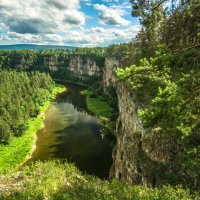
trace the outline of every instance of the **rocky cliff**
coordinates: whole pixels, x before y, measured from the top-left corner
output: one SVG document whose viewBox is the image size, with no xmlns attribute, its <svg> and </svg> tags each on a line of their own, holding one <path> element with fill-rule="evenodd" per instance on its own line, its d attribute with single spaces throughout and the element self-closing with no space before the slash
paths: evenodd
<svg viewBox="0 0 200 200">
<path fill-rule="evenodd" d="M 45 56 L 44 60 L 44 64 L 46 68 L 49 68 L 50 72 L 57 72 L 66 73 L 71 73 L 71 76 L 75 77 L 79 79 L 84 79 L 87 77 L 102 77 L 103 71 L 103 66 L 100 66 L 96 59 L 88 55 L 74 54 L 70 54 L 72 55 L 64 55 L 62 56 L 64 57 L 60 58 L 55 55 Z"/>
<path fill-rule="evenodd" d="M 106 92 L 106 87 L 113 86 L 117 89 L 118 102 L 119 116 L 116 125 L 116 130 L 117 144 L 113 152 L 113 164 L 110 173 L 110 177 L 114 177 L 124 182 L 134 184 L 160 185 L 169 183 L 169 180 L 173 180 L 172 176 L 175 174 L 180 175 L 181 171 L 177 170 L 179 168 L 176 159 L 180 150 L 181 146 L 178 141 L 157 132 L 157 130 L 152 131 L 145 130 L 141 121 L 138 117 L 137 112 L 139 105 L 134 99 L 134 95 L 131 88 L 127 85 L 123 83 L 118 83 L 115 74 L 116 68 L 122 66 L 121 61 L 113 57 L 105 58 L 105 67 L 103 73 L 103 80 L 104 92 Z"/>
<path fill-rule="evenodd" d="M 90 56 L 74 54 L 69 56 L 69 64 L 68 68 L 73 74 L 79 78 L 85 77 L 83 76 L 85 75 L 90 76 L 94 76 L 101 77 L 103 72 L 102 70 L 102 66 L 98 66 L 98 65 L 95 59 L 90 57 Z"/>
<path fill-rule="evenodd" d="M 106 88 L 110 86 L 115 86 L 116 80 L 115 69 L 116 71 L 117 67 L 120 67 L 120 63 L 118 59 L 114 57 L 106 57 L 105 60 L 105 66 L 103 72 L 103 84 L 104 92 Z"/>
<path fill-rule="evenodd" d="M 155 131 L 150 133 L 144 129 L 141 121 L 137 115 L 138 104 L 134 100 L 134 95 L 131 91 L 131 89 L 126 85 L 118 82 L 117 87 L 118 100 L 119 112 L 119 116 L 116 125 L 116 130 L 117 144 L 115 149 L 113 153 L 113 158 L 114 160 L 110 175 L 124 182 L 134 184 L 142 184 L 155 186 L 155 185 L 159 186 L 160 185 L 169 183 L 168 178 L 173 176 L 175 174 L 177 175 L 181 173 L 178 169 L 176 158 L 178 154 L 180 148 L 180 144 L 172 138 L 170 138 L 158 133 Z M 169 180 L 173 180 L 172 178 Z"/>
</svg>

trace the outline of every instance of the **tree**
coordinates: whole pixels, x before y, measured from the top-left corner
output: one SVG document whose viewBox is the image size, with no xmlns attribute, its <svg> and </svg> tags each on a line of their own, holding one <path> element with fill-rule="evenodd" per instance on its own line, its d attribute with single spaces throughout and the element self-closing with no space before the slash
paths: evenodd
<svg viewBox="0 0 200 200">
<path fill-rule="evenodd" d="M 11 131 L 9 126 L 4 120 L 0 119 L 0 143 L 8 144 L 7 143 L 9 142 L 11 135 Z"/>
</svg>

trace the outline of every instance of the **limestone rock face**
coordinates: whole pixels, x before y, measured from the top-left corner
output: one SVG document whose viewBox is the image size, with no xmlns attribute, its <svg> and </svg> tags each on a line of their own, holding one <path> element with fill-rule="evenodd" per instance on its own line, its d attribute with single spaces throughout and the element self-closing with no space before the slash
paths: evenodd
<svg viewBox="0 0 200 200">
<path fill-rule="evenodd" d="M 80 79 L 84 79 L 86 75 L 87 76 L 92 77 L 90 76 L 102 77 L 103 73 L 102 67 L 97 64 L 96 60 L 88 55 L 74 54 L 70 54 L 72 55 L 63 55 L 62 59 L 60 61 L 59 58 L 55 55 L 51 56 L 53 55 L 45 56 L 44 59 L 44 66 L 50 70 L 48 71 L 54 72 L 59 70 L 63 72 L 65 71 L 70 72 L 76 77 Z"/>
<path fill-rule="evenodd" d="M 82 55 L 75 54 L 70 56 L 69 64 L 69 68 L 70 72 L 71 72 L 75 75 L 80 78 L 85 75 L 92 76 L 98 76 L 98 77 L 102 76 L 102 69 L 97 64 L 95 60 L 89 57 L 90 56 Z"/>
<path fill-rule="evenodd" d="M 176 155 L 178 155 L 180 145 L 172 139 L 170 139 L 156 132 L 149 134 L 147 132 L 143 127 L 141 120 L 138 118 L 137 113 L 138 106 L 136 102 L 134 102 L 134 94 L 130 93 L 131 89 L 126 85 L 118 82 L 117 87 L 118 100 L 119 116 L 116 125 L 117 140 L 117 144 L 113 153 L 113 165 L 111 169 L 110 176 L 118 179 L 124 182 L 134 184 L 156 185 L 160 185 L 168 183 L 167 175 L 175 173 L 179 173 L 176 166 L 175 168 Z"/>
<path fill-rule="evenodd" d="M 44 58 L 44 66 L 48 68 L 49 68 L 50 71 L 58 71 L 60 66 L 62 63 L 59 62 L 57 57 L 55 56 L 51 56 L 53 55 L 47 56 L 47 54 Z"/>
<path fill-rule="evenodd" d="M 120 66 L 119 60 L 117 58 L 113 57 L 109 57 L 105 58 L 105 67 L 103 73 L 103 85 L 104 89 L 107 87 L 111 86 L 109 85 L 115 86 L 116 80 L 115 70 Z"/>
<path fill-rule="evenodd" d="M 131 95 L 126 86 L 122 84 L 118 84 L 117 88 L 118 100 L 119 116 L 116 124 L 117 142 L 116 148 L 113 156 L 114 160 L 111 175 L 122 181 L 130 183 L 137 183 L 141 181 L 140 173 L 138 163 L 133 153 L 133 152 L 141 147 L 141 134 L 145 133 L 140 121 L 137 116 L 136 111 L 136 106 L 132 100 Z"/>
</svg>

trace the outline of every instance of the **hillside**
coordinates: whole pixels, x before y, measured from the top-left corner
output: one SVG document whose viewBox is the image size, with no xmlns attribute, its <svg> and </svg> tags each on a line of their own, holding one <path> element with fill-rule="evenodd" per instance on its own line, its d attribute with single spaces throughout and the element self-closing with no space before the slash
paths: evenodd
<svg viewBox="0 0 200 200">
<path fill-rule="evenodd" d="M 0 177 L 0 199 L 3 200 L 25 200 L 29 199 L 34 200 L 52 199 L 57 200 L 75 199 L 88 200 L 96 200 L 100 199 L 111 200 L 123 199 L 132 200 L 173 200 L 178 199 L 187 200 L 192 200 L 198 199 L 197 196 L 189 194 L 189 191 L 183 190 L 180 186 L 176 189 L 169 186 L 165 186 L 159 189 L 157 188 L 150 188 L 143 186 L 130 186 L 115 180 L 111 181 L 104 181 L 92 176 L 87 175 L 80 172 L 74 165 L 65 163 L 64 165 L 59 162 L 51 161 L 52 162 L 41 163 L 39 162 L 16 173 L 12 173 L 3 177 Z"/>
</svg>

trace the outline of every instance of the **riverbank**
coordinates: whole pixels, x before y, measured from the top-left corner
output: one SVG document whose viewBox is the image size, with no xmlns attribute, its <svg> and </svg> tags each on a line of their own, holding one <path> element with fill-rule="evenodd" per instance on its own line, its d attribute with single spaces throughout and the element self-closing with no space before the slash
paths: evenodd
<svg viewBox="0 0 200 200">
<path fill-rule="evenodd" d="M 113 109 L 105 99 L 104 97 L 93 94 L 92 91 L 87 90 L 83 90 L 81 93 L 81 94 L 86 95 L 86 100 L 87 106 L 89 111 L 93 112 L 98 118 L 100 122 L 101 123 L 105 125 L 111 132 L 114 132 L 115 126 L 115 121 L 112 120 Z"/>
<path fill-rule="evenodd" d="M 53 91 L 51 96 L 50 96 L 48 101 L 45 102 L 43 106 L 40 107 L 40 111 L 39 115 L 35 118 L 33 118 L 29 119 L 27 123 L 29 128 L 25 131 L 23 135 L 19 137 L 14 137 L 9 144 L 10 145 L 0 145 L 0 174 L 3 174 L 15 169 L 22 163 L 28 159 L 34 149 L 35 144 L 36 140 L 36 132 L 43 127 L 43 120 L 44 114 L 48 108 L 53 99 L 55 99 L 56 95 L 62 92 L 66 89 L 62 86 L 58 85 L 57 84 Z"/>
</svg>

